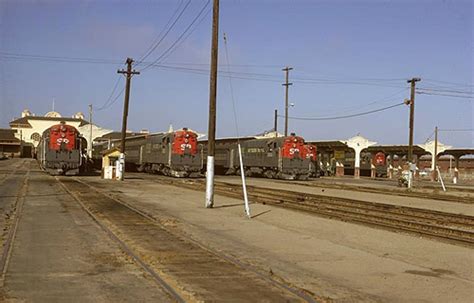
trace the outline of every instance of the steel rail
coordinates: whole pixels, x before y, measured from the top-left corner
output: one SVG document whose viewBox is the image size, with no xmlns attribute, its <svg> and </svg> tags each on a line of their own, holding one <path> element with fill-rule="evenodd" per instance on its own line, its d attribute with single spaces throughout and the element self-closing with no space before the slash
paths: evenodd
<svg viewBox="0 0 474 303">
<path fill-rule="evenodd" d="M 316 204 L 327 203 L 331 205 L 347 206 L 353 208 L 359 208 L 362 210 L 387 213 L 398 215 L 402 215 L 416 219 L 442 221 L 446 224 L 450 224 L 463 226 L 469 229 L 474 229 L 474 217 L 469 215 L 457 214 L 419 208 L 383 203 L 370 202 L 344 198 L 339 198 L 308 193 L 304 193 L 288 191 L 278 190 L 279 196 L 283 196 L 290 201 L 303 202 Z M 264 195 L 266 193 L 274 196 L 274 189 L 255 187 L 254 191 Z"/>
<path fill-rule="evenodd" d="M 14 165 L 13 170 L 8 170 L 6 174 L 4 175 L 2 179 L 0 179 L 0 184 L 2 184 L 10 177 L 16 174 L 17 174 L 18 170 L 19 170 L 25 166 L 28 162 L 24 160 L 23 160 L 15 166 Z M 5 170 L 6 169 L 1 169 L 0 172 Z"/>
<path fill-rule="evenodd" d="M 426 235 L 437 239 L 450 241 L 470 246 L 474 245 L 474 217 L 466 215 L 448 213 L 432 210 L 381 203 L 369 202 L 345 198 L 340 198 L 264 187 L 248 186 L 249 196 L 255 202 L 294 209 L 332 218 L 385 228 L 394 231 L 403 231 L 411 233 Z M 205 187 L 201 180 L 181 180 L 157 177 L 152 179 L 167 184 L 195 190 L 201 190 Z M 217 181 L 215 185 L 215 192 L 220 195 L 235 198 L 240 198 L 242 194 L 239 184 L 228 183 Z M 445 226 L 450 224 L 456 226 L 455 228 Z"/>
<path fill-rule="evenodd" d="M 23 208 L 24 200 L 25 195 L 29 185 L 28 181 L 30 170 L 28 170 L 25 175 L 23 182 L 19 189 L 14 205 L 13 223 L 9 230 L 6 242 L 4 243 L 2 255 L 0 261 L 0 287 L 4 286 L 5 277 L 13 250 L 13 243 L 16 237 L 16 235 Z"/>
<path fill-rule="evenodd" d="M 80 206 L 93 220 L 112 240 L 119 244 L 122 250 L 134 260 L 143 270 L 147 272 L 164 291 L 173 299 L 177 302 L 183 303 L 186 302 L 173 288 L 172 286 L 167 283 L 161 278 L 157 272 L 153 270 L 150 266 L 136 254 L 133 251 L 127 244 L 123 241 L 110 229 L 104 224 L 101 221 L 96 215 L 87 208 L 77 195 L 67 188 L 67 187 L 56 175 L 55 178 L 61 186 Z"/>
<path fill-rule="evenodd" d="M 344 221 L 355 221 L 360 223 L 377 225 L 395 230 L 404 230 L 412 232 L 427 234 L 434 237 L 438 237 L 474 244 L 474 232 L 439 226 L 425 222 L 422 223 L 391 216 L 378 215 L 373 213 L 362 213 L 359 211 L 348 208 L 330 207 L 326 206 L 319 208 L 312 205 L 290 201 L 286 201 L 279 203 L 275 203 L 272 197 L 262 197 L 257 195 L 254 196 L 261 202 L 272 205 L 283 206 L 282 204 L 289 208 L 306 211 L 329 217 L 336 217 Z"/>
<path fill-rule="evenodd" d="M 272 278 L 257 269 L 253 265 L 246 264 L 236 258 L 226 255 L 221 252 L 218 252 L 208 247 L 203 246 L 201 243 L 188 236 L 179 234 L 179 236 L 195 244 L 217 257 L 225 260 L 243 269 L 250 271 L 271 284 L 289 292 L 310 303 L 317 303 L 314 299 L 303 290 L 288 285 Z M 74 180 L 87 186 L 99 193 L 111 199 L 145 218 L 158 224 L 158 227 L 164 229 L 159 223 L 159 221 L 151 215 L 142 210 L 119 199 L 110 194 L 105 193 L 100 189 L 84 181 L 74 178 Z M 172 231 L 165 229 L 169 233 L 178 236 Z"/>
<path fill-rule="evenodd" d="M 407 191 L 388 189 L 381 189 L 365 187 L 364 186 L 339 184 L 318 183 L 314 181 L 309 181 L 305 182 L 299 181 L 294 181 L 290 182 L 282 180 L 273 180 L 280 183 L 306 186 L 324 188 L 338 189 L 343 190 L 364 192 L 371 193 L 375 193 L 399 196 L 411 197 L 420 198 L 427 198 L 435 200 L 457 203 L 474 204 L 474 200 L 472 197 L 456 196 L 448 194 L 425 193 L 412 191 L 409 192 Z M 462 192 L 471 193 L 474 193 L 474 191 L 470 191 L 466 189 L 463 189 Z M 431 189 L 435 189 L 435 187 L 425 187 Z M 461 192 L 461 191 L 456 188 L 455 191 Z"/>
</svg>

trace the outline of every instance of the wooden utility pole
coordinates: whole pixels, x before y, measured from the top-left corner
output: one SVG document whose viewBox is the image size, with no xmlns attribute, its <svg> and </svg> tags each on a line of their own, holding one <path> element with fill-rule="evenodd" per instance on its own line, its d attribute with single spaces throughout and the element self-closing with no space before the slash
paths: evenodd
<svg viewBox="0 0 474 303">
<path fill-rule="evenodd" d="M 279 110 L 275 109 L 274 114 L 274 129 L 275 133 L 277 132 L 278 116 L 278 111 Z"/>
<path fill-rule="evenodd" d="M 214 167 L 215 145 L 216 121 L 216 106 L 217 84 L 218 50 L 218 37 L 219 15 L 219 0 L 213 0 L 213 11 L 212 34 L 211 56 L 210 81 L 209 108 L 208 142 L 207 168 L 206 177 L 206 200 L 205 204 L 206 208 L 212 208 L 214 204 Z"/>
<path fill-rule="evenodd" d="M 291 84 L 293 83 L 289 83 L 289 71 L 294 69 L 288 66 L 281 70 L 284 71 L 285 71 L 286 80 L 284 84 L 281 84 L 286 87 L 285 92 L 285 127 L 284 132 L 285 138 L 288 134 L 288 113 L 289 107 L 288 96 L 289 86 L 293 85 Z"/>
<path fill-rule="evenodd" d="M 122 182 L 124 178 L 125 166 L 125 143 L 127 124 L 128 113 L 129 103 L 130 91 L 131 79 L 133 75 L 137 75 L 141 73 L 132 69 L 132 63 L 134 62 L 132 58 L 127 58 L 126 62 L 127 66 L 127 70 L 118 70 L 117 73 L 126 75 L 126 82 L 124 102 L 123 118 L 122 122 L 121 145 L 120 151 L 121 153 L 120 157 L 121 167 L 122 171 L 121 172 L 120 179 Z"/>
<path fill-rule="evenodd" d="M 414 125 L 415 93 L 415 88 L 416 82 L 421 81 L 421 79 L 419 78 L 413 78 L 409 80 L 406 82 L 411 84 L 411 90 L 409 103 L 410 107 L 409 129 L 409 142 L 408 159 L 407 159 L 409 163 L 412 163 L 413 159 L 413 147 L 414 129 Z"/>
<path fill-rule="evenodd" d="M 93 149 L 92 142 L 92 104 L 89 104 L 89 126 L 90 124 L 89 137 L 88 154 L 89 158 L 92 158 L 92 147 Z"/>
</svg>

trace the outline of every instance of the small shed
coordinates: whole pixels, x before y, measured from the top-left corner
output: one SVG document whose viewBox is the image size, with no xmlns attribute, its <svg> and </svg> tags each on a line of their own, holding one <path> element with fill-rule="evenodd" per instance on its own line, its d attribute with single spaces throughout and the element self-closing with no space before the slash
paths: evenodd
<svg viewBox="0 0 474 303">
<path fill-rule="evenodd" d="M 102 178 L 107 179 L 117 179 L 117 163 L 119 159 L 121 153 L 119 148 L 118 147 L 114 147 L 114 148 L 109 149 L 102 152 Z"/>
</svg>

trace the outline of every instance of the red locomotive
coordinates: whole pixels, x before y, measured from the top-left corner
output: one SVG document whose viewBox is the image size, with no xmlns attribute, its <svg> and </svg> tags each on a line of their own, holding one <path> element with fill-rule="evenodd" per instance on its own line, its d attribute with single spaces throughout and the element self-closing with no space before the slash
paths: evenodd
<svg viewBox="0 0 474 303">
<path fill-rule="evenodd" d="M 190 131 L 186 128 L 181 130 L 175 131 L 174 136 L 172 147 L 173 154 L 180 155 L 190 154 L 191 155 L 196 155 L 198 152 L 197 133 Z"/>
<path fill-rule="evenodd" d="M 201 176 L 202 162 L 201 152 L 198 148 L 197 137 L 197 133 L 187 128 L 184 128 L 173 132 L 137 135 L 126 138 L 125 153 L 126 169 L 137 170 L 140 172 L 158 173 L 169 176 L 178 177 L 197 177 Z M 107 149 L 108 142 L 95 145 L 94 152 L 94 157 L 97 163 L 100 161 L 100 155 L 103 150 Z M 113 147 L 119 147 L 121 143 L 120 140 L 115 140 L 110 142 Z"/>
<path fill-rule="evenodd" d="M 54 125 L 44 131 L 40 142 L 37 149 L 37 157 L 41 167 L 49 173 L 53 175 L 59 175 L 63 174 L 68 175 L 76 175 L 80 173 L 85 166 L 86 162 L 84 158 L 83 145 L 83 139 L 77 129 L 70 125 L 65 124 L 65 122 L 61 122 L 60 124 Z"/>
<path fill-rule="evenodd" d="M 305 157 L 310 160 L 309 168 L 310 172 L 310 175 L 314 177 L 318 177 L 320 176 L 319 167 L 317 159 L 317 149 L 316 145 L 312 144 L 306 144 L 305 147 Z"/>
<path fill-rule="evenodd" d="M 315 162 L 317 159 L 317 149 L 316 145 L 310 144 L 306 144 L 305 147 L 305 157 L 310 160 Z"/>
<path fill-rule="evenodd" d="M 268 178 L 274 178 L 292 180 L 306 180 L 310 175 L 309 169 L 310 165 L 310 160 L 306 158 L 305 143 L 302 137 L 292 134 L 286 137 L 264 138 L 250 137 L 240 138 L 243 162 L 246 176 L 260 176 Z M 238 148 L 235 140 L 221 139 L 217 139 L 216 144 L 215 164 L 217 172 L 222 172 L 229 175 L 234 174 L 240 174 L 240 166 Z M 204 151 L 206 154 L 207 145 L 207 141 L 201 143 L 205 146 Z"/>
<path fill-rule="evenodd" d="M 383 177 L 387 175 L 387 171 L 386 158 L 385 154 L 382 152 L 378 152 L 374 155 L 373 159 L 373 163 L 375 167 L 376 171 L 376 176 L 379 177 Z"/>
</svg>

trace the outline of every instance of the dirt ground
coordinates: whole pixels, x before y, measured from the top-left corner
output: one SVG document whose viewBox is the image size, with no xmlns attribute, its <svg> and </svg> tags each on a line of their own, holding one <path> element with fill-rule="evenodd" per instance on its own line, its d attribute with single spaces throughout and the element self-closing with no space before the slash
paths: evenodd
<svg viewBox="0 0 474 303">
<path fill-rule="evenodd" d="M 217 196 L 215 209 L 204 209 L 204 193 L 162 185 L 142 178 L 137 174 L 122 183 L 87 177 L 81 179 L 119 198 L 144 210 L 162 221 L 172 225 L 200 243 L 254 265 L 290 283 L 321 296 L 339 302 L 474 302 L 474 249 L 437 242 L 433 240 L 380 230 L 259 204 L 251 204 L 253 219 L 244 218 L 242 201 Z"/>
</svg>

